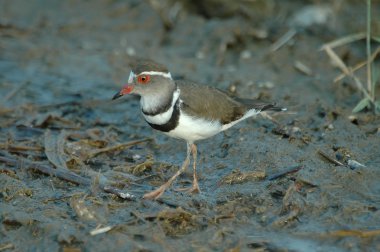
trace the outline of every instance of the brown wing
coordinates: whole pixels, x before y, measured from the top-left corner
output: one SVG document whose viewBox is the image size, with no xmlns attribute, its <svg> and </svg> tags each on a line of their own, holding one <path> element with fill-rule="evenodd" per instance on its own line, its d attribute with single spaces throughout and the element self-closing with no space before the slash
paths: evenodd
<svg viewBox="0 0 380 252">
<path fill-rule="evenodd" d="M 198 85 L 192 82 L 186 81 L 176 81 L 181 91 L 180 98 L 183 102 L 181 106 L 184 112 L 189 115 L 196 117 L 201 117 L 215 121 L 219 121 L 223 124 L 227 124 L 242 117 L 249 109 L 246 105 L 234 99 L 218 89 L 206 86 Z"/>
</svg>

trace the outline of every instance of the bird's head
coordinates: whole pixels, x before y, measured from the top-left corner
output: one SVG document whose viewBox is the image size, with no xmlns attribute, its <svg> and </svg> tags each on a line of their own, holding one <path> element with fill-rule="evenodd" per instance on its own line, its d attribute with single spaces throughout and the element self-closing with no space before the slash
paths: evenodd
<svg viewBox="0 0 380 252">
<path fill-rule="evenodd" d="M 127 94 L 136 94 L 141 96 L 152 97 L 160 94 L 167 90 L 169 91 L 175 89 L 175 84 L 170 73 L 165 66 L 152 61 L 142 61 L 144 62 L 139 62 L 134 66 L 129 75 L 128 82 L 119 92 L 114 95 L 113 99 L 116 99 Z"/>
</svg>

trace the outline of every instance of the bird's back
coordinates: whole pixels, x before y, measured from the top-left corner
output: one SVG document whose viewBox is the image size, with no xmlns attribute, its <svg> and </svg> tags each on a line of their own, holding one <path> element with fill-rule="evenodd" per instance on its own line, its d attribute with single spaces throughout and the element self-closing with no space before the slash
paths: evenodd
<svg viewBox="0 0 380 252">
<path fill-rule="evenodd" d="M 233 97 L 218 89 L 204 85 L 199 85 L 190 81 L 175 81 L 181 91 L 180 98 L 183 102 L 181 106 L 184 112 L 189 115 L 195 117 L 200 116 L 203 118 L 214 121 L 218 121 L 223 125 L 228 124 L 241 118 L 249 111 L 253 109 L 260 111 L 269 110 L 280 111 L 283 109 L 271 103 L 266 103 L 251 99 L 245 99 Z"/>
<path fill-rule="evenodd" d="M 181 107 L 184 112 L 190 116 L 199 117 L 209 120 L 218 121 L 222 124 L 226 124 L 242 117 L 248 109 L 245 105 L 235 100 L 222 91 L 218 89 L 203 85 L 199 85 L 189 81 L 176 81 L 177 84 L 181 91 L 180 98 L 182 101 Z"/>
</svg>

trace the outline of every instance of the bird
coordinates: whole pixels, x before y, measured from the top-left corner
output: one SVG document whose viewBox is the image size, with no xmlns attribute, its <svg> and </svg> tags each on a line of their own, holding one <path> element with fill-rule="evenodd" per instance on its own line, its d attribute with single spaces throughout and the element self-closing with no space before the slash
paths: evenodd
<svg viewBox="0 0 380 252">
<path fill-rule="evenodd" d="M 225 92 L 217 88 L 200 84 L 187 80 L 180 80 L 174 79 L 166 66 L 152 60 L 138 60 L 132 65 L 127 84 L 123 86 L 121 90 L 114 95 L 112 99 L 114 100 L 128 94 L 134 94 L 140 96 L 141 112 L 146 122 L 154 129 L 160 131 L 169 136 L 175 138 L 185 140 L 187 144 L 187 148 L 186 157 L 180 168 L 169 180 L 156 189 L 143 195 L 143 199 L 150 199 L 155 200 L 161 197 L 176 179 L 180 175 L 186 170 L 190 163 L 190 157 L 193 156 L 193 181 L 191 187 L 183 189 L 190 193 L 199 193 L 200 189 L 196 172 L 197 152 L 197 147 L 195 143 L 200 140 L 206 139 L 226 130 L 240 122 L 246 119 L 254 116 L 264 111 L 285 111 L 287 108 L 280 107 L 273 103 L 268 103 L 262 102 L 252 99 L 244 99 L 231 96 Z"/>
</svg>

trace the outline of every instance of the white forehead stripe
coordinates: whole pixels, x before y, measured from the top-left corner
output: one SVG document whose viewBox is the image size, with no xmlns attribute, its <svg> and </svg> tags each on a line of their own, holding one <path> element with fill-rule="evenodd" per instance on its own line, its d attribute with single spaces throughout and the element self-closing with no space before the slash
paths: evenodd
<svg viewBox="0 0 380 252">
<path fill-rule="evenodd" d="M 130 74 L 128 79 L 128 83 L 132 83 L 135 76 L 134 72 L 132 71 L 130 71 Z"/>
<path fill-rule="evenodd" d="M 162 76 L 166 78 L 172 79 L 172 77 L 170 73 L 170 72 L 165 73 L 167 72 L 150 71 L 145 71 L 143 72 L 142 72 L 138 75 L 155 75 Z"/>
</svg>

